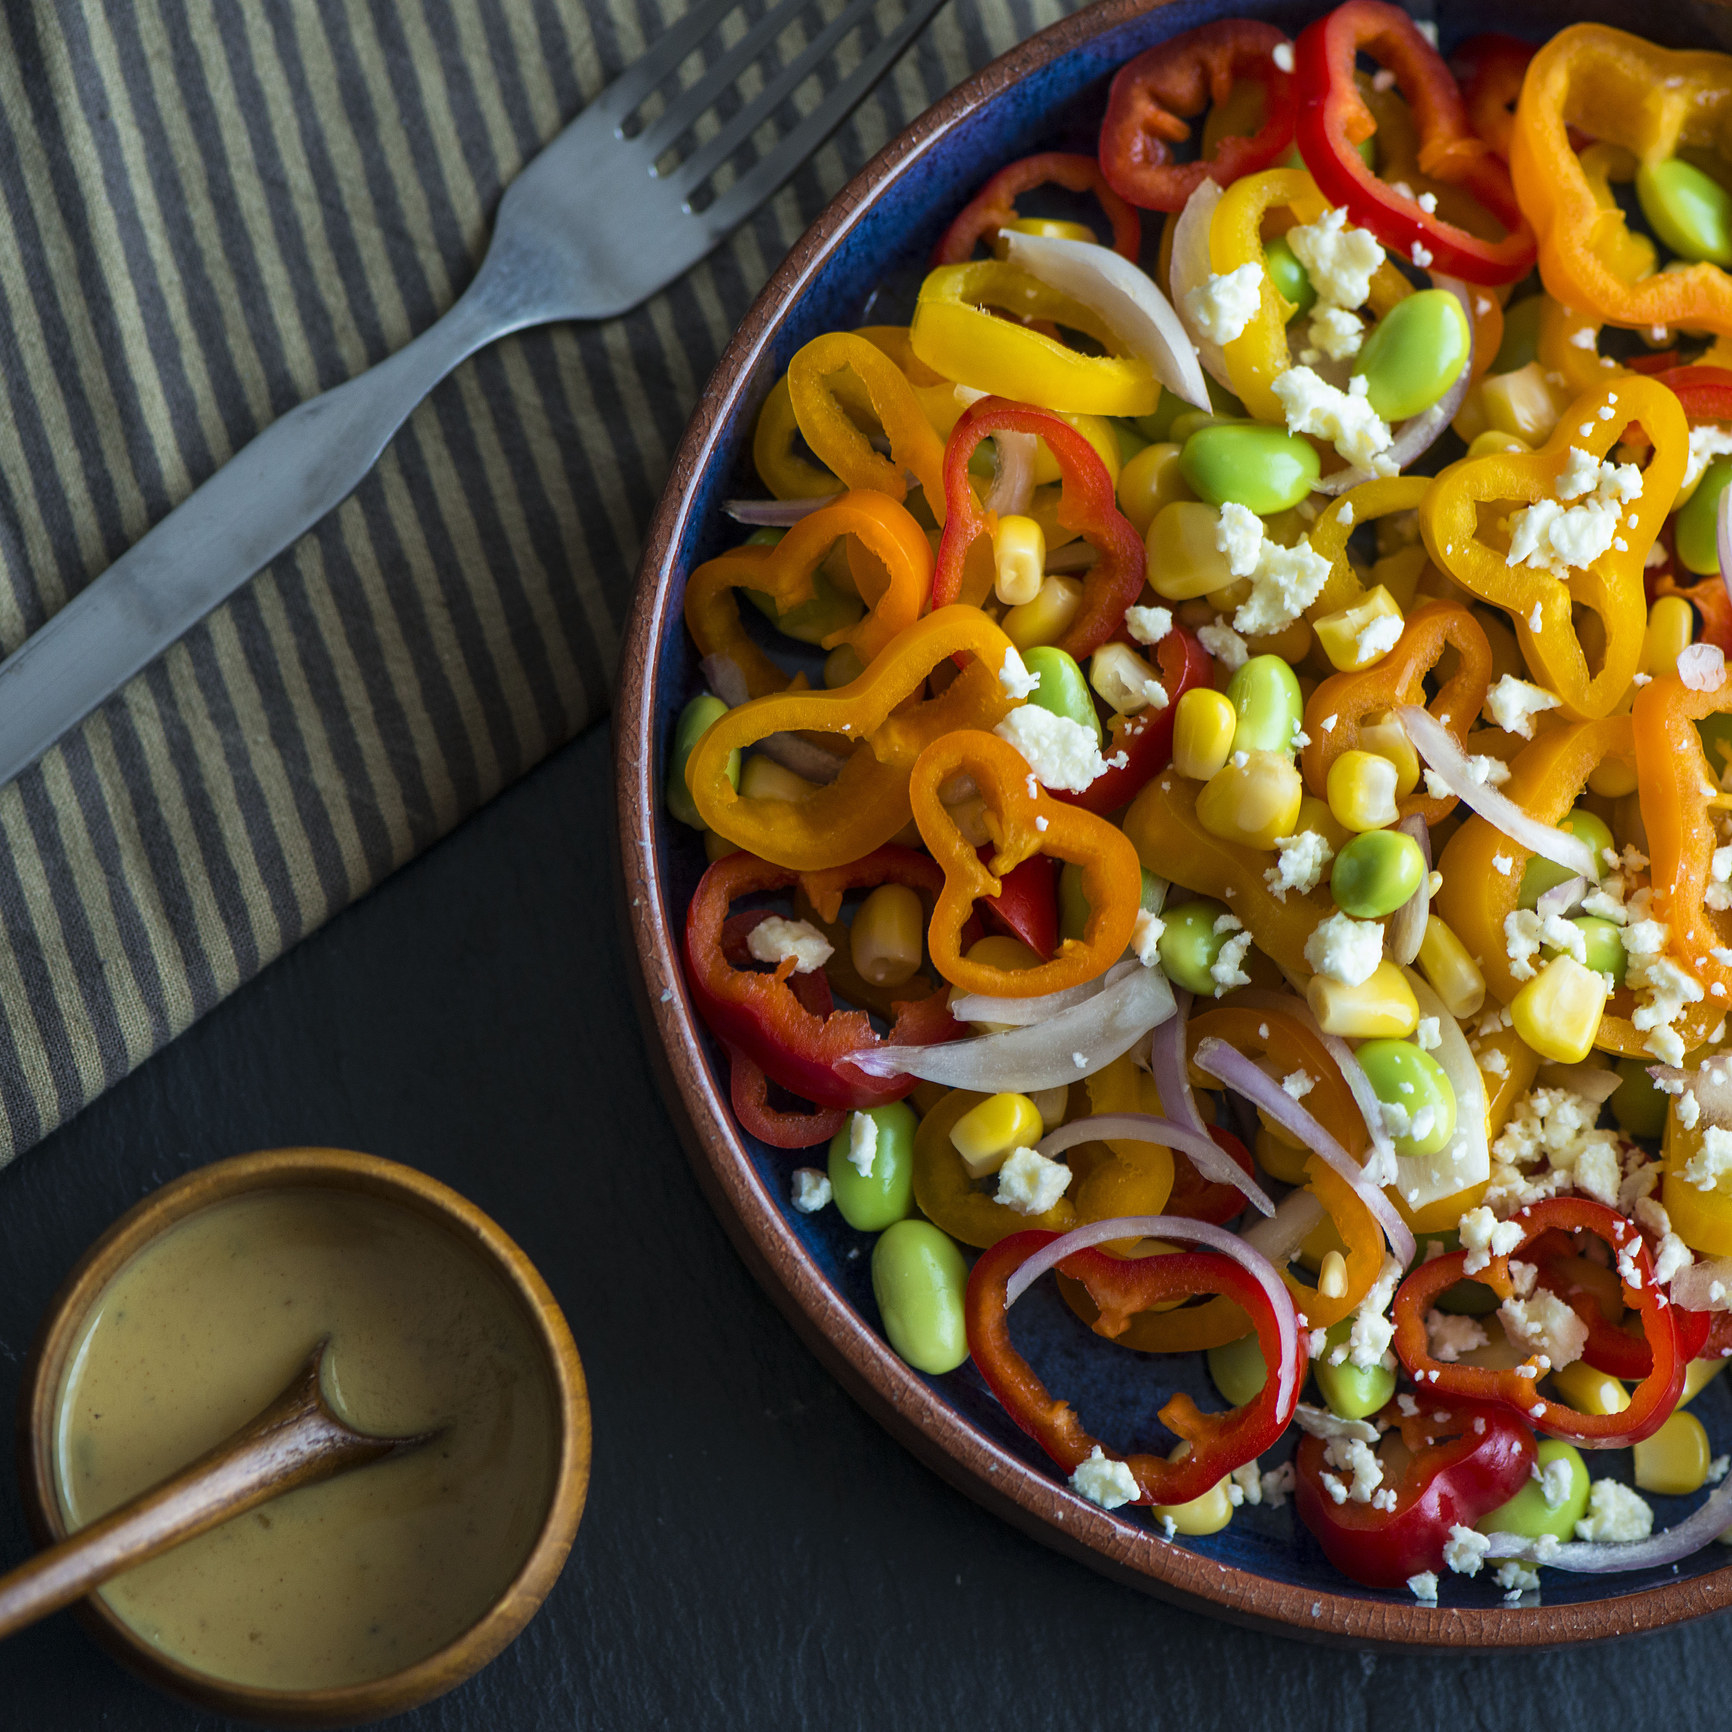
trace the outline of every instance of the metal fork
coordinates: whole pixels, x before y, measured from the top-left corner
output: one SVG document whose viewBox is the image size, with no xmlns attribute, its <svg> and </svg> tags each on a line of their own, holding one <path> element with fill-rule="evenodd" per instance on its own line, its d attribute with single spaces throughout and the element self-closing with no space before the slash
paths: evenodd
<svg viewBox="0 0 1732 1732">
<path fill-rule="evenodd" d="M 353 491 L 420 400 L 465 358 L 503 335 L 541 323 L 610 317 L 629 310 L 699 261 L 776 190 L 853 110 L 943 0 L 904 0 L 905 16 L 813 112 L 700 208 L 693 202 L 753 133 L 871 10 L 875 0 L 853 0 L 711 136 L 663 172 L 656 165 L 815 0 L 778 0 L 686 90 L 674 92 L 661 114 L 628 137 L 625 125 L 741 2 L 707 0 L 678 22 L 539 153 L 504 193 L 483 265 L 465 293 L 436 324 L 369 371 L 293 409 L 263 431 L 0 664 L 0 785 L 9 781 Z"/>
</svg>

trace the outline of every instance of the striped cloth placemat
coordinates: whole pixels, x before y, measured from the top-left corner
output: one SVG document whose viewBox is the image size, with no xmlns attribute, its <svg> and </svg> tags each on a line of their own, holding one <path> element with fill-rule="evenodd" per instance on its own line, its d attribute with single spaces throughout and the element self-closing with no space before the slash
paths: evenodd
<svg viewBox="0 0 1732 1732">
<path fill-rule="evenodd" d="M 881 88 L 769 206 L 706 263 L 628 318 L 513 337 L 468 362 L 420 408 L 355 495 L 0 796 L 0 1162 L 36 1142 L 265 965 L 603 713 L 640 538 L 696 396 L 756 290 L 824 202 L 898 129 L 967 73 L 1070 8 L 1056 0 L 951 0 Z M 9 652 L 274 417 L 397 350 L 449 307 L 482 258 L 497 197 L 525 162 L 686 8 L 644 0 L 5 0 L 0 22 L 0 652 Z M 804 111 L 849 67 L 847 56 L 799 93 Z"/>
</svg>

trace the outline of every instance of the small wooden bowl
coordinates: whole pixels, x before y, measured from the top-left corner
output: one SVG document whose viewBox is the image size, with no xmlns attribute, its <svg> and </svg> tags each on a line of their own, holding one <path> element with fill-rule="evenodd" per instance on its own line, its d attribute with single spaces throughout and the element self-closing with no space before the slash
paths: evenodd
<svg viewBox="0 0 1732 1732">
<path fill-rule="evenodd" d="M 530 1259 L 487 1215 L 451 1189 L 408 1167 L 368 1155 L 337 1149 L 289 1148 L 234 1157 L 188 1173 L 143 1200 L 104 1233 L 73 1268 L 51 1304 L 26 1366 L 18 1418 L 18 1453 L 27 1519 L 36 1543 L 46 1546 L 66 1537 L 55 1481 L 53 1443 L 57 1401 L 66 1362 L 96 1301 L 124 1264 L 149 1242 L 188 1216 L 248 1192 L 311 1187 L 359 1193 L 398 1205 L 439 1224 L 494 1269 L 517 1298 L 544 1355 L 561 1427 L 556 1468 L 546 1518 L 527 1558 L 492 1608 L 461 1636 L 414 1665 L 361 1684 L 303 1691 L 268 1690 L 236 1684 L 180 1664 L 144 1640 L 95 1594 L 78 1604 L 76 1613 L 99 1642 L 139 1677 L 202 1708 L 271 1724 L 327 1727 L 365 1723 L 409 1710 L 459 1685 L 500 1653 L 523 1629 L 552 1588 L 570 1550 L 584 1507 L 590 1466 L 591 1424 L 585 1379 L 570 1328 Z"/>
</svg>

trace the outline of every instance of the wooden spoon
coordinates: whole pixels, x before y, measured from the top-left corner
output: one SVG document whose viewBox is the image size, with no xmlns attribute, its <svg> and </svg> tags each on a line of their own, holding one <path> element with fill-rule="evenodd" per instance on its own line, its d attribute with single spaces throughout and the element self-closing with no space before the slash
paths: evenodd
<svg viewBox="0 0 1732 1732">
<path fill-rule="evenodd" d="M 252 1420 L 178 1474 L 153 1487 L 0 1578 L 0 1637 L 7 1636 L 90 1593 L 109 1579 L 290 1490 L 424 1444 L 440 1433 L 431 1431 L 403 1438 L 363 1434 L 346 1425 L 325 1403 L 320 1370 L 330 1340 L 320 1341 L 285 1390 Z"/>
</svg>

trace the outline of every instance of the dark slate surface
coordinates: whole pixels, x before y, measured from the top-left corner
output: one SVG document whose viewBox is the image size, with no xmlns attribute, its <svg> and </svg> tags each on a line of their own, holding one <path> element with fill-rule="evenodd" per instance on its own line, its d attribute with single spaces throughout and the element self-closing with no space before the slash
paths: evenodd
<svg viewBox="0 0 1732 1732">
<path fill-rule="evenodd" d="M 255 1147 L 297 1142 L 345 1144 L 416 1164 L 461 1189 L 496 1216 L 537 1261 L 569 1316 L 591 1380 L 596 1450 L 589 1510 L 565 1575 L 525 1637 L 470 1685 L 397 1724 L 422 1729 L 887 1727 L 1080 1728 L 1100 1727 L 1481 1728 L 1717 1723 L 1732 1629 L 1723 1616 L 1655 1637 L 1551 1656 L 1461 1660 L 1346 1654 L 1240 1632 L 1115 1587 L 997 1523 L 904 1454 L 832 1384 L 745 1273 L 698 1192 L 652 1083 L 627 995 L 609 877 L 610 765 L 605 732 L 592 731 L 271 969 L 52 1139 L 0 1175 L 0 1400 L 14 1400 L 19 1366 L 42 1306 L 75 1256 L 119 1211 L 188 1166 Z M 182 1732 L 219 1725 L 133 1682 L 63 1614 L 0 1649 L 0 1726 Z M 9 1483 L 0 1504 L 0 1557 L 24 1555 L 23 1521 Z"/>
</svg>

